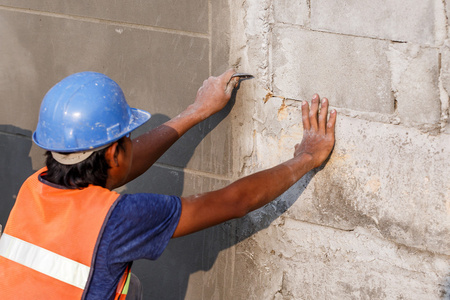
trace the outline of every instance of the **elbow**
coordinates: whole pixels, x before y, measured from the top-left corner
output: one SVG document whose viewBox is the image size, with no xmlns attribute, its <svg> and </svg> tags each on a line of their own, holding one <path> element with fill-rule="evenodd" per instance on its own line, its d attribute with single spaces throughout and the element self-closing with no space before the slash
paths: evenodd
<svg viewBox="0 0 450 300">
<path fill-rule="evenodd" d="M 259 193 L 254 191 L 255 190 L 242 189 L 240 185 L 232 184 L 222 191 L 225 192 L 222 194 L 227 204 L 226 205 L 230 218 L 239 218 L 243 217 L 252 211 L 259 207 L 258 203 L 261 202 Z"/>
<path fill-rule="evenodd" d="M 235 217 L 233 218 L 241 218 L 245 216 L 251 211 L 249 207 L 246 207 L 248 206 L 243 204 L 246 204 L 241 202 L 237 204 L 235 208 Z"/>
<path fill-rule="evenodd" d="M 248 201 L 249 198 L 244 195 L 236 190 L 232 189 L 233 188 L 229 188 L 223 191 L 226 192 L 219 195 L 222 196 L 217 198 L 218 202 L 222 203 L 223 214 L 226 219 L 234 219 L 243 217 L 251 211 Z M 222 200 L 218 199 L 221 198 Z"/>
<path fill-rule="evenodd" d="M 250 212 L 253 210 L 251 204 L 250 197 L 246 195 L 240 195 L 235 197 L 232 204 L 233 208 L 233 212 L 234 218 L 241 218 L 245 216 Z"/>
</svg>

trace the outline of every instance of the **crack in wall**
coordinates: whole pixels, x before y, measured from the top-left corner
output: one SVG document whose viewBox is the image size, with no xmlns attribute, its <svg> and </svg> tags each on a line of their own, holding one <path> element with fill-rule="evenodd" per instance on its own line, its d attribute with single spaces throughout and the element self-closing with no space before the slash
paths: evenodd
<svg viewBox="0 0 450 300">
<path fill-rule="evenodd" d="M 449 93 L 444 83 L 445 70 L 442 62 L 443 58 L 442 56 L 442 52 L 440 52 L 439 55 L 439 76 L 438 80 L 439 80 L 438 84 L 440 92 L 441 109 L 440 126 L 440 133 L 445 132 L 447 127 L 450 126 L 450 98 Z M 443 49 L 445 50 L 445 46 Z"/>
<path fill-rule="evenodd" d="M 32 137 L 28 135 L 19 133 L 14 133 L 2 131 L 0 131 L 0 134 L 10 136 L 24 138 L 30 140 L 32 140 Z"/>
</svg>

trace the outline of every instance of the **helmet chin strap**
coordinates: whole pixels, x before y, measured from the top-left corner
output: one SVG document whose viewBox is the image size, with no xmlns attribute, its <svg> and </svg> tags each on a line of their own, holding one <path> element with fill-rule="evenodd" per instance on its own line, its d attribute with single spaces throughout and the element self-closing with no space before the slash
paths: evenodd
<svg viewBox="0 0 450 300">
<path fill-rule="evenodd" d="M 93 154 L 94 152 L 99 151 L 108 147 L 113 143 L 110 143 L 103 146 L 90 150 L 82 151 L 78 152 L 66 153 L 55 152 L 51 151 L 51 153 L 54 159 L 61 164 L 66 165 L 72 165 L 76 164 L 85 160 Z"/>
</svg>

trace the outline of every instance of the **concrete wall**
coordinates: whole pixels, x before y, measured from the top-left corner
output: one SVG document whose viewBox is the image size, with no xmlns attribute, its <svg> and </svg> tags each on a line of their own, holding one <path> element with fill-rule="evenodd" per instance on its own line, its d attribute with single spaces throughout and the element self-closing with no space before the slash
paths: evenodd
<svg viewBox="0 0 450 300">
<path fill-rule="evenodd" d="M 230 61 L 255 75 L 257 79 L 245 87 L 240 95 L 246 102 L 245 114 L 238 117 L 243 132 L 240 149 L 235 149 L 234 161 L 242 167 L 241 174 L 247 174 L 273 165 L 291 156 L 295 145 L 302 137 L 300 102 L 292 99 L 309 100 L 315 92 L 327 97 L 339 113 L 336 132 L 337 140 L 332 156 L 323 169 L 309 174 L 275 202 L 241 220 L 239 226 L 235 258 L 234 288 L 241 299 L 450 299 L 450 185 L 449 62 L 448 1 L 361 1 L 287 0 L 245 1 L 235 0 L 232 18 L 234 23 Z"/>
<path fill-rule="evenodd" d="M 264 0 L 194 1 L 94 1 L 52 1 L 0 0 L 0 91 L 2 106 L 0 113 L 1 191 L 4 196 L 0 202 L 0 223 L 4 224 L 22 180 L 43 165 L 42 151 L 32 144 L 30 137 L 36 125 L 39 105 L 46 91 L 59 80 L 73 72 L 89 70 L 106 73 L 121 85 L 130 104 L 155 114 L 146 130 L 174 116 L 193 100 L 197 89 L 206 77 L 221 73 L 230 66 L 255 75 L 255 80 L 243 82 L 235 100 L 222 112 L 190 131 L 145 175 L 124 188 L 122 192 L 154 192 L 184 195 L 220 188 L 237 178 L 274 165 L 291 157 L 294 145 L 302 139 L 300 102 L 292 99 L 308 99 L 316 92 L 329 98 L 332 106 L 339 111 L 336 148 L 324 168 L 309 173 L 279 199 L 246 217 L 171 242 L 162 257 L 156 262 L 138 261 L 133 268 L 144 283 L 146 298 L 165 299 L 446 299 L 450 297 L 450 167 L 450 127 L 449 123 L 450 53 L 447 0 L 383 1 Z"/>
</svg>

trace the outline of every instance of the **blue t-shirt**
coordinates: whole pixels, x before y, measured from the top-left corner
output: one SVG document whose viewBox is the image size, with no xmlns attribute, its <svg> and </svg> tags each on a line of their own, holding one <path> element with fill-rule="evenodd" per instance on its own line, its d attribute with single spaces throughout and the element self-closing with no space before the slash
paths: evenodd
<svg viewBox="0 0 450 300">
<path fill-rule="evenodd" d="M 147 259 L 154 260 L 158 258 L 166 247 L 178 224 L 181 212 L 181 202 L 179 197 L 154 194 L 141 193 L 143 194 L 129 194 L 121 195 L 116 202 L 116 206 L 111 211 L 99 243 L 94 265 L 94 271 L 86 295 L 86 299 L 109 299 L 114 296 L 117 285 L 127 266 L 137 259 Z"/>
</svg>

